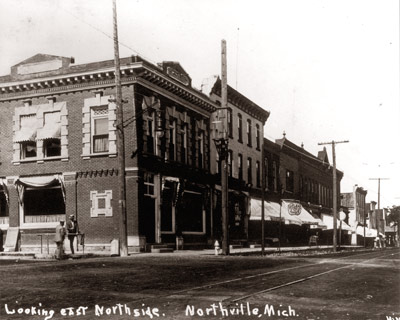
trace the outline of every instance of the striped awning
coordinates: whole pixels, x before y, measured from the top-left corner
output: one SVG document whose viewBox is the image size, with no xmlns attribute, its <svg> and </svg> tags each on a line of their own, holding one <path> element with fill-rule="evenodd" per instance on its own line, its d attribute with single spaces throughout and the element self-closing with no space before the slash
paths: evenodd
<svg viewBox="0 0 400 320">
<path fill-rule="evenodd" d="M 19 142 L 36 141 L 37 129 L 35 126 L 30 127 L 26 126 L 22 128 L 17 132 L 16 133 L 14 137 L 14 142 L 21 143 Z"/>
<path fill-rule="evenodd" d="M 291 216 L 288 212 L 283 209 L 279 203 L 270 201 L 264 201 L 264 209 L 265 221 L 281 221 L 287 224 L 302 225 L 302 221 L 295 216 Z M 250 220 L 256 220 L 261 221 L 262 209 L 262 201 L 260 200 L 251 198 L 251 211 Z"/>
<path fill-rule="evenodd" d="M 42 128 L 38 130 L 37 135 L 37 140 L 55 139 L 59 139 L 61 136 L 61 123 L 51 123 L 47 124 Z"/>
<path fill-rule="evenodd" d="M 25 115 L 20 117 L 20 129 L 15 133 L 14 138 L 14 142 L 21 143 L 19 142 L 35 141 L 37 132 L 37 122 L 36 115 Z"/>
</svg>

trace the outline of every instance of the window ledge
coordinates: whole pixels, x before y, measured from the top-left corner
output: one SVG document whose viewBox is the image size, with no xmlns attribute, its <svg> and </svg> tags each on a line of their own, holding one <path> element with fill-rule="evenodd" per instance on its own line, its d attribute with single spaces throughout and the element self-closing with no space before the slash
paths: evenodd
<svg viewBox="0 0 400 320">
<path fill-rule="evenodd" d="M 103 153 L 96 153 L 86 154 L 82 154 L 81 157 L 85 160 L 92 158 L 99 157 L 103 157 L 107 156 L 111 158 L 112 157 L 116 157 L 117 155 L 117 153 L 112 153 L 107 152 Z"/>
<path fill-rule="evenodd" d="M 206 233 L 203 231 L 182 231 L 182 234 L 185 235 L 185 234 L 188 235 L 203 235 Z"/>
<path fill-rule="evenodd" d="M 22 163 L 29 163 L 36 162 L 39 160 L 36 157 L 35 158 L 29 159 L 21 159 L 16 161 L 12 161 L 12 162 L 14 165 L 18 165 Z"/>
<path fill-rule="evenodd" d="M 20 228 L 21 230 L 28 229 L 46 228 L 54 228 L 60 223 L 58 222 L 39 222 L 37 223 L 21 223 Z"/>
<path fill-rule="evenodd" d="M 63 161 L 67 161 L 70 159 L 67 157 L 58 156 L 54 157 L 50 157 L 44 158 L 38 159 L 40 158 L 25 159 L 21 159 L 16 161 L 12 161 L 13 164 L 15 165 L 19 165 L 22 163 L 30 163 L 34 162 L 39 163 L 43 163 L 49 161 L 55 161 L 59 160 Z"/>
</svg>

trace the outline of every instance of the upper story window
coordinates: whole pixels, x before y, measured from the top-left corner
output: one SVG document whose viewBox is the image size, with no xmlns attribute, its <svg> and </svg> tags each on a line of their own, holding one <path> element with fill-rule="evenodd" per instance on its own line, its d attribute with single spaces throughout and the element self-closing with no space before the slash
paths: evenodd
<svg viewBox="0 0 400 320">
<path fill-rule="evenodd" d="M 30 101 L 25 101 L 25 105 L 20 107 L 15 108 L 14 122 L 13 153 L 13 163 L 18 165 L 21 160 L 30 161 L 35 160 L 41 163 L 48 158 L 62 157 L 67 160 L 68 156 L 67 142 L 68 128 L 68 114 L 66 106 L 66 102 L 56 102 L 52 96 L 47 104 L 35 105 L 31 105 Z"/>
<path fill-rule="evenodd" d="M 117 129 L 115 125 L 116 113 L 116 104 L 109 101 L 114 98 L 111 96 L 102 96 L 102 94 L 98 92 L 95 97 L 86 99 L 84 101 L 83 113 L 82 140 L 83 147 L 82 152 L 82 156 L 84 159 L 88 159 L 93 155 L 101 155 L 106 154 L 109 156 L 115 156 L 117 152 L 116 139 L 117 141 L 116 132 Z"/>
<path fill-rule="evenodd" d="M 174 118 L 170 118 L 169 123 L 169 143 L 168 147 L 169 153 L 169 159 L 170 161 L 174 161 L 176 157 L 176 121 Z"/>
<path fill-rule="evenodd" d="M 155 192 L 154 191 L 154 175 L 150 173 L 145 173 L 144 176 L 144 195 L 150 196 L 154 196 Z"/>
<path fill-rule="evenodd" d="M 20 158 L 23 159 L 32 158 L 36 158 L 37 154 L 37 145 L 36 141 L 37 129 L 37 119 L 36 114 L 31 114 L 29 115 L 24 115 L 20 117 L 20 127 L 18 132 L 14 141 L 20 143 Z"/>
<path fill-rule="evenodd" d="M 230 150 L 228 152 L 228 176 L 233 177 L 233 152 L 234 151 Z"/>
<path fill-rule="evenodd" d="M 242 116 L 241 114 L 238 114 L 238 141 L 242 143 L 243 141 L 242 133 L 243 129 Z"/>
<path fill-rule="evenodd" d="M 187 124 L 184 122 L 182 122 L 181 125 L 181 131 L 180 135 L 181 139 L 181 162 L 183 163 L 187 163 Z"/>
<path fill-rule="evenodd" d="M 204 131 L 199 129 L 197 142 L 198 156 L 198 166 L 201 170 L 204 166 Z"/>
<path fill-rule="evenodd" d="M 272 176 L 271 174 L 273 184 L 273 188 L 274 192 L 277 192 L 278 190 L 278 179 L 277 170 L 278 170 L 276 161 L 273 161 L 272 164 Z"/>
<path fill-rule="evenodd" d="M 243 180 L 243 158 L 242 154 L 238 154 L 238 178 L 239 180 Z"/>
<path fill-rule="evenodd" d="M 250 184 L 252 184 L 252 159 L 249 157 L 247 160 L 247 169 L 248 181 L 246 181 Z"/>
<path fill-rule="evenodd" d="M 61 155 L 61 116 L 60 112 L 48 112 L 44 114 L 44 124 L 42 129 L 38 133 L 38 140 L 43 140 L 43 152 L 45 158 L 52 157 L 56 157 Z"/>
<path fill-rule="evenodd" d="M 256 146 L 257 150 L 260 150 L 261 144 L 261 137 L 260 128 L 259 124 L 256 124 Z"/>
<path fill-rule="evenodd" d="M 92 124 L 91 122 L 92 149 L 92 153 L 104 153 L 109 151 L 109 121 L 108 106 L 100 106 L 91 108 Z"/>
<path fill-rule="evenodd" d="M 23 141 L 25 142 L 21 142 L 21 151 L 20 158 L 23 159 L 36 158 L 37 156 L 37 149 L 36 142 L 32 141 Z"/>
<path fill-rule="evenodd" d="M 261 173 L 260 170 L 261 172 L 260 167 L 260 162 L 258 161 L 256 161 L 256 185 L 258 188 L 261 187 L 260 173 Z"/>
<path fill-rule="evenodd" d="M 251 121 L 249 118 L 247 121 L 247 145 L 251 147 L 252 145 L 252 126 Z"/>
<path fill-rule="evenodd" d="M 233 138 L 233 114 L 231 109 L 229 109 L 227 110 L 228 114 L 228 118 L 227 116 L 228 124 L 228 132 L 229 138 Z"/>
<path fill-rule="evenodd" d="M 146 147 L 145 152 L 152 154 L 154 155 L 156 147 L 155 149 L 156 140 L 155 135 L 156 137 L 155 130 L 155 112 L 151 112 L 145 119 L 146 131 Z"/>
<path fill-rule="evenodd" d="M 294 192 L 294 172 L 290 170 L 286 170 L 286 191 L 290 192 Z"/>
</svg>

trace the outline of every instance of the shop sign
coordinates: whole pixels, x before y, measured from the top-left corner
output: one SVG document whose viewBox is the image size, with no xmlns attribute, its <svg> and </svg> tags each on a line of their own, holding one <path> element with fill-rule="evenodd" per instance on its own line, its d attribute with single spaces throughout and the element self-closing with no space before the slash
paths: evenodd
<svg viewBox="0 0 400 320">
<path fill-rule="evenodd" d="M 297 203 L 288 203 L 288 211 L 290 215 L 300 215 L 302 208 L 301 204 Z"/>
</svg>

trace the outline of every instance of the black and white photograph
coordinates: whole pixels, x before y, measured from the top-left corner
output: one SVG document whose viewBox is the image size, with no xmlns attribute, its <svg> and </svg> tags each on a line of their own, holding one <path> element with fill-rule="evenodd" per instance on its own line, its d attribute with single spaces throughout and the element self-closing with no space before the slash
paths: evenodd
<svg viewBox="0 0 400 320">
<path fill-rule="evenodd" d="M 0 0 L 0 320 L 195 319 L 400 320 L 400 2 L 396 0 Z"/>
</svg>

